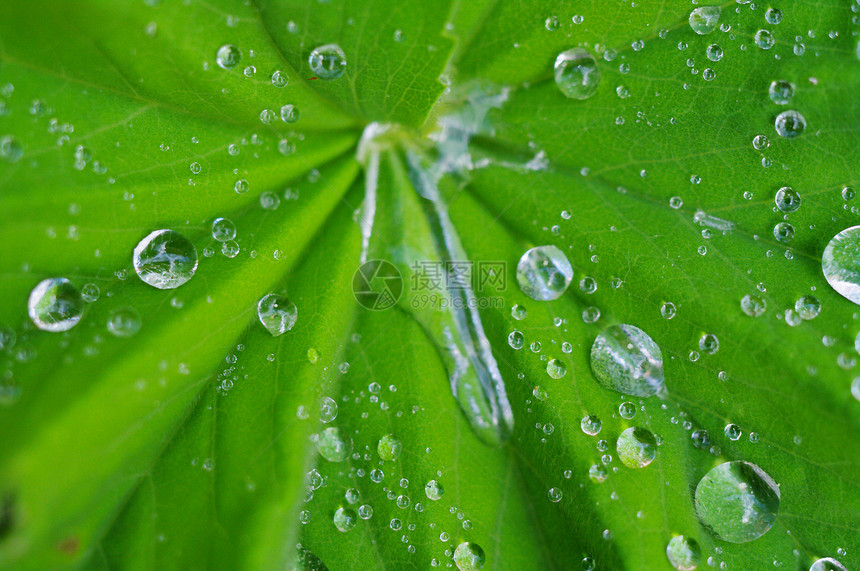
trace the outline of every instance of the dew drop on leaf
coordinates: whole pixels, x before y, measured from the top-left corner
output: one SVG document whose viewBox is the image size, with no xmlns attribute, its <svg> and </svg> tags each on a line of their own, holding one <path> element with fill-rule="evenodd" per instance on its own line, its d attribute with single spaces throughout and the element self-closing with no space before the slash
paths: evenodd
<svg viewBox="0 0 860 571">
<path fill-rule="evenodd" d="M 347 64 L 346 56 L 341 48 L 335 44 L 327 44 L 318 47 L 311 51 L 308 61 L 311 70 L 315 76 L 325 80 L 332 80 L 340 77 L 344 74 Z"/>
<path fill-rule="evenodd" d="M 829 557 L 825 558 L 821 558 L 817 560 L 810 566 L 809 571 L 847 571 L 846 567 L 842 565 L 842 563 L 835 559 Z"/>
<path fill-rule="evenodd" d="M 218 66 L 224 69 L 231 69 L 237 66 L 241 58 L 241 51 L 236 46 L 229 44 L 225 44 L 218 49 L 216 56 L 216 62 Z"/>
<path fill-rule="evenodd" d="M 133 256 L 133 266 L 137 274 L 144 283 L 159 289 L 174 289 L 186 283 L 195 273 L 198 263 L 198 255 L 195 247 L 187 238 L 178 232 L 167 229 L 160 229 L 152 232 L 140 241 L 134 249 Z"/>
<path fill-rule="evenodd" d="M 387 434 L 380 439 L 377 446 L 377 450 L 380 458 L 387 461 L 394 461 L 399 457 L 402 450 L 402 442 L 391 434 Z"/>
<path fill-rule="evenodd" d="M 589 98 L 596 92 L 601 80 L 601 71 L 593 55 L 587 49 L 576 47 L 561 53 L 557 56 L 554 66 L 554 76 L 556 84 L 563 95 L 569 98 L 581 100 Z"/>
<path fill-rule="evenodd" d="M 698 483 L 695 493 L 695 503 L 697 515 L 703 524 L 711 529 L 719 539 L 732 543 L 744 543 L 755 540 L 763 535 L 772 527 L 778 512 L 780 501 L 779 487 L 769 475 L 756 465 L 746 461 L 733 461 L 720 464 L 709 471 Z"/>
<path fill-rule="evenodd" d="M 798 192 L 787 186 L 785 186 L 778 190 L 775 196 L 775 206 L 782 212 L 789 213 L 797 211 L 801 204 L 801 198 Z"/>
<path fill-rule="evenodd" d="M 771 82 L 768 90 L 769 96 L 772 102 L 778 105 L 785 105 L 789 103 L 793 97 L 795 86 L 791 83 L 785 80 L 776 80 Z"/>
<path fill-rule="evenodd" d="M 632 468 L 643 468 L 649 465 L 656 458 L 657 448 L 656 439 L 652 433 L 644 428 L 636 427 L 630 427 L 622 432 L 619 436 L 616 443 L 616 448 L 620 461 L 626 466 Z"/>
<path fill-rule="evenodd" d="M 453 555 L 453 559 L 459 571 L 477 571 L 483 568 L 485 561 L 485 555 L 483 549 L 477 544 L 470 542 L 463 542 L 457 546 Z"/>
<path fill-rule="evenodd" d="M 235 239 L 237 233 L 235 224 L 229 219 L 219 217 L 214 220 L 211 227 L 211 234 L 213 239 L 220 242 L 226 242 Z"/>
<path fill-rule="evenodd" d="M 33 323 L 41 330 L 51 332 L 61 332 L 69 330 L 79 322 L 83 314 L 84 308 L 84 302 L 78 289 L 67 278 L 60 277 L 46 279 L 39 282 L 29 295 L 28 304 L 28 313 Z"/>
<path fill-rule="evenodd" d="M 434 501 L 441 499 L 444 493 L 444 488 L 441 483 L 436 480 L 431 480 L 426 483 L 424 488 L 427 498 Z"/>
<path fill-rule="evenodd" d="M 778 134 L 785 138 L 794 138 L 802 134 L 806 127 L 806 121 L 804 116 L 800 113 L 793 110 L 781 112 L 775 119 L 775 129 Z"/>
<path fill-rule="evenodd" d="M 666 549 L 666 555 L 671 565 L 678 571 L 692 571 L 696 569 L 701 559 L 701 550 L 697 542 L 693 539 L 682 535 L 678 535 L 673 537 L 668 543 Z"/>
<path fill-rule="evenodd" d="M 635 326 L 623 324 L 609 326 L 596 337 L 591 350 L 591 368 L 599 382 L 605 387 L 631 396 L 646 397 L 664 393 L 664 378 L 662 354 L 658 346 L 648 334 Z"/>
<path fill-rule="evenodd" d="M 268 330 L 271 335 L 276 337 L 290 330 L 295 325 L 297 318 L 297 308 L 294 303 L 285 296 L 274 294 L 267 294 L 260 299 L 257 305 L 257 312 L 258 318 L 262 325 Z"/>
<path fill-rule="evenodd" d="M 690 27 L 696 34 L 703 35 L 712 33 L 717 27 L 721 12 L 720 6 L 704 6 L 693 9 L 690 14 L 688 19 Z"/>
<path fill-rule="evenodd" d="M 141 327 L 141 319 L 139 313 L 133 307 L 124 307 L 113 311 L 110 315 L 107 322 L 107 328 L 110 333 L 117 337 L 130 337 L 137 333 Z"/>
<path fill-rule="evenodd" d="M 830 240 L 822 255 L 822 270 L 827 281 L 835 291 L 856 304 L 860 305 L 860 226 L 853 226 L 840 232 Z"/>
<path fill-rule="evenodd" d="M 595 415 L 588 415 L 583 417 L 580 424 L 581 430 L 586 434 L 592 436 L 599 434 L 602 428 L 602 421 Z"/>
<path fill-rule="evenodd" d="M 333 517 L 333 522 L 336 528 L 341 532 L 346 533 L 355 527 L 357 520 L 356 512 L 350 508 L 339 507 L 336 511 Z"/>
<path fill-rule="evenodd" d="M 330 427 L 325 429 L 317 435 L 316 442 L 316 446 L 319 453 L 324 458 L 330 462 L 343 462 L 349 456 L 351 447 L 342 437 L 339 429 L 335 427 Z"/>
<path fill-rule="evenodd" d="M 544 301 L 554 300 L 560 297 L 571 283 L 573 276 L 573 270 L 565 254 L 555 246 L 549 245 L 532 248 L 525 252 L 518 262 L 516 276 L 521 289 L 525 295 L 535 300 Z"/>
</svg>

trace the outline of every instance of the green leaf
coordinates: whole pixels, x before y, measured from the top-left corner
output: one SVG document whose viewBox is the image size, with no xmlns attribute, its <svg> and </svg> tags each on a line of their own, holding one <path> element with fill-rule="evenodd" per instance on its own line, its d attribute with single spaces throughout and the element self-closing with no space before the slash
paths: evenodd
<svg viewBox="0 0 860 571">
<path fill-rule="evenodd" d="M 860 407 L 856 398 L 857 307 L 831 289 L 821 272 L 822 251 L 836 233 L 856 224 L 860 134 L 859 3 L 802 3 L 771 5 L 724 3 L 716 31 L 699 36 L 687 24 L 691 5 L 658 3 L 299 1 L 32 1 L 0 5 L 0 495 L 0 561 L 12 568 L 402 569 L 462 564 L 453 551 L 465 541 L 480 546 L 491 569 L 672 569 L 665 548 L 679 534 L 701 547 L 699 567 L 808 569 L 818 557 L 835 557 L 848 569 L 860 565 Z M 746 544 L 721 540 L 720 529 L 743 538 L 742 528 L 698 519 L 695 488 L 710 469 L 726 461 L 752 462 L 779 485 L 779 508 L 772 529 Z M 658 397 L 630 398 L 603 386 L 592 373 L 592 343 L 607 326 L 628 323 L 646 332 L 662 350 L 666 392 Z M 190 282 L 173 291 L 152 288 L 136 276 L 131 253 L 142 237 L 160 228 L 176 229 L 195 244 L 200 264 Z M 101 294 L 67 333 L 41 332 L 28 317 L 28 295 L 41 280 L 54 277 L 97 286 Z M 556 245 L 574 266 L 573 284 L 555 301 L 533 301 L 517 285 L 516 264 L 527 248 Z M 602 76 L 593 96 L 580 100 L 565 98 L 552 77 L 556 56 L 575 46 L 594 54 Z M 287 296 L 299 310 L 294 328 L 274 338 L 257 318 L 257 302 L 269 292 Z M 653 433 L 659 446 L 650 465 L 632 469 L 619 459 L 617 437 L 632 426 Z M 326 81 L 309 67 L 311 50 L 337 43 L 347 60 L 344 76 Z M 230 258 L 210 233 L 218 216 L 236 223 L 238 254 Z M 106 325 L 115 311 L 128 308 L 141 319 L 138 333 L 118 338 Z M 775 117 L 788 109 L 803 114 L 807 128 L 794 139 L 778 135 Z M 801 195 L 799 210 L 777 210 L 774 195 L 787 185 Z M 794 84 L 792 101 L 778 106 L 767 94 L 776 79 Z M 794 305 L 805 294 L 820 300 L 820 314 L 802 320 Z M 228 70 L 215 62 L 222 45 L 238 47 L 242 59 Z M 740 306 L 747 294 L 765 300 L 765 314 L 751 318 Z M 341 461 L 317 441 L 334 434 L 347 453 Z M 579 426 L 587 414 L 601 418 L 601 433 L 589 437 Z M 465 267 L 474 274 L 455 284 L 447 270 Z M 788 242 L 773 232 L 781 221 L 795 228 Z M 776 39 L 767 50 L 756 36 L 764 28 Z M 285 104 L 299 113 L 295 123 L 280 120 Z M 431 479 L 443 487 L 441 498 L 423 489 Z M 724 435 L 728 423 L 743 431 L 738 441 Z M 722 58 L 708 58 L 710 45 L 720 45 Z"/>
</svg>

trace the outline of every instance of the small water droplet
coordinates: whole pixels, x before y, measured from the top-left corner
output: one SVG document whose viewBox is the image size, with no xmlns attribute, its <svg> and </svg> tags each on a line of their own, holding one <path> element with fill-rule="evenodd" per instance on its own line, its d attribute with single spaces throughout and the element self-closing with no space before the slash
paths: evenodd
<svg viewBox="0 0 860 571">
<path fill-rule="evenodd" d="M 649 465 L 653 461 L 656 456 L 657 448 L 656 440 L 653 434 L 644 428 L 632 427 L 623 431 L 619 436 L 616 444 L 616 448 L 619 458 L 623 464 L 631 468 L 643 468 Z"/>
<path fill-rule="evenodd" d="M 779 135 L 785 138 L 794 138 L 802 134 L 806 127 L 806 121 L 804 116 L 798 112 L 793 110 L 789 110 L 781 113 L 775 118 L 775 129 Z"/>
<path fill-rule="evenodd" d="M 236 46 L 229 44 L 225 44 L 218 49 L 216 56 L 216 62 L 218 66 L 224 69 L 231 69 L 237 66 L 241 58 L 241 51 Z"/>
<path fill-rule="evenodd" d="M 666 550 L 667 557 L 671 565 L 678 571 L 694 571 L 700 562 L 701 558 L 701 550 L 698 544 L 694 539 L 681 535 L 672 538 L 668 543 Z"/>
</svg>

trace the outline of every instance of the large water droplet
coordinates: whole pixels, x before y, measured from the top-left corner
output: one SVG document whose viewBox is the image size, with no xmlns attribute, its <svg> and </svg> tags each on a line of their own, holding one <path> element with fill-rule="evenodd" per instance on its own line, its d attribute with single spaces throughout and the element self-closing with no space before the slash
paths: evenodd
<svg viewBox="0 0 860 571">
<path fill-rule="evenodd" d="M 61 332 L 69 330 L 79 322 L 82 316 L 84 308 L 84 302 L 79 291 L 68 279 L 60 277 L 42 280 L 31 292 L 28 301 L 28 312 L 32 321 L 39 329 L 50 332 Z"/>
<path fill-rule="evenodd" d="M 285 296 L 274 294 L 267 294 L 259 300 L 257 308 L 258 319 L 269 332 L 274 336 L 278 336 L 290 330 L 295 325 L 297 318 L 297 308 L 294 303 Z"/>
<path fill-rule="evenodd" d="M 819 559 L 814 562 L 809 569 L 809 571 L 847 571 L 846 567 L 842 563 L 835 559 L 827 557 Z"/>
<path fill-rule="evenodd" d="M 781 112 L 775 119 L 775 129 L 780 136 L 787 138 L 793 138 L 802 134 L 806 127 L 806 121 L 804 116 L 799 112 L 792 110 Z"/>
<path fill-rule="evenodd" d="M 827 281 L 835 291 L 856 304 L 860 305 L 860 226 L 853 226 L 842 231 L 832 238 L 826 247 L 822 256 L 822 270 Z"/>
<path fill-rule="evenodd" d="M 704 6 L 693 9 L 689 16 L 689 25 L 694 32 L 700 35 L 705 35 L 714 31 L 717 27 L 721 11 L 720 6 Z"/>
<path fill-rule="evenodd" d="M 646 397 L 664 393 L 664 378 L 662 354 L 655 342 L 643 331 L 635 326 L 622 324 L 610 326 L 597 336 L 591 350 L 591 363 L 592 371 L 603 386 L 631 396 Z"/>
<path fill-rule="evenodd" d="M 757 317 L 765 313 L 767 305 L 764 299 L 757 295 L 751 294 L 747 294 L 742 298 L 740 303 L 742 311 L 749 316 L 753 317 Z"/>
<path fill-rule="evenodd" d="M 780 490 L 771 477 L 755 464 L 743 461 L 733 461 L 721 464 L 710 470 L 697 485 L 695 493 L 695 503 L 697 514 L 702 523 L 711 529 L 720 539 L 733 543 L 745 543 L 759 538 L 771 528 L 777 516 L 780 500 Z"/>
<path fill-rule="evenodd" d="M 182 285 L 192 278 L 197 268 L 198 262 L 197 251 L 192 243 L 183 235 L 173 230 L 163 229 L 154 231 L 141 240 L 135 248 L 133 254 L 133 266 L 140 279 L 149 285 L 161 289 L 173 289 Z"/>
<path fill-rule="evenodd" d="M 644 428 L 632 427 L 623 431 L 617 439 L 616 448 L 619 458 L 623 464 L 631 468 L 643 468 L 649 465 L 656 456 L 657 448 L 656 440 L 653 434 Z"/>
<path fill-rule="evenodd" d="M 573 276 L 573 270 L 568 260 L 562 251 L 555 246 L 547 245 L 532 248 L 526 251 L 520 259 L 517 266 L 517 279 L 523 293 L 532 299 L 544 301 L 554 300 L 560 297 L 571 283 Z"/>
<path fill-rule="evenodd" d="M 671 565 L 678 571 L 692 571 L 696 569 L 701 559 L 701 550 L 698 544 L 694 539 L 681 535 L 672 538 L 668 543 L 666 550 L 667 557 Z"/>
<path fill-rule="evenodd" d="M 222 69 L 231 69 L 237 66 L 241 58 L 241 51 L 235 45 L 226 44 L 219 48 L 216 55 L 216 62 Z"/>
<path fill-rule="evenodd" d="M 318 47 L 310 53 L 308 61 L 312 72 L 321 79 L 330 80 L 338 78 L 344 74 L 347 64 L 346 56 L 341 48 L 335 44 L 328 44 Z"/>
<path fill-rule="evenodd" d="M 556 59 L 554 66 L 554 73 L 555 81 L 563 95 L 569 98 L 581 100 L 592 96 L 596 91 L 599 85 L 601 77 L 600 69 L 595 59 L 585 48 L 577 47 L 560 53 Z"/>
<path fill-rule="evenodd" d="M 485 561 L 485 555 L 483 549 L 477 544 L 470 542 L 463 542 L 457 546 L 453 555 L 453 559 L 459 571 L 477 571 L 483 568 Z"/>
</svg>

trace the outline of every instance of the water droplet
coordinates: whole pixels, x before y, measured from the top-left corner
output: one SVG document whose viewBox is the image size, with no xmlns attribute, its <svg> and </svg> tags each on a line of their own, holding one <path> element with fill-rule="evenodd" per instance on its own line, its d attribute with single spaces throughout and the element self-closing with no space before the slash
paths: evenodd
<svg viewBox="0 0 860 571">
<path fill-rule="evenodd" d="M 295 123 L 300 118 L 300 114 L 298 108 L 291 104 L 288 104 L 281 107 L 280 112 L 280 116 L 282 121 L 288 123 Z"/>
<path fill-rule="evenodd" d="M 260 114 L 260 119 L 263 124 L 271 124 L 275 120 L 276 116 L 275 110 L 267 109 L 263 109 Z"/>
<path fill-rule="evenodd" d="M 485 561 L 485 555 L 483 549 L 477 544 L 470 542 L 463 542 L 457 546 L 453 555 L 453 559 L 459 571 L 477 571 L 483 568 Z"/>
<path fill-rule="evenodd" d="M 782 242 L 788 242 L 793 239 L 795 232 L 794 226 L 787 222 L 782 221 L 776 224 L 773 230 L 773 234 L 777 241 Z"/>
<path fill-rule="evenodd" d="M 29 295 L 28 304 L 28 314 L 33 322 L 39 329 L 50 332 L 61 332 L 69 330 L 79 322 L 84 310 L 84 302 L 79 291 L 68 279 L 60 277 L 47 279 L 38 283 Z"/>
<path fill-rule="evenodd" d="M 809 295 L 805 295 L 798 299 L 795 304 L 795 310 L 801 319 L 806 320 L 811 320 L 817 317 L 821 308 L 821 303 L 815 296 Z"/>
<path fill-rule="evenodd" d="M 860 305 L 860 254 L 860 226 L 854 226 L 840 232 L 832 238 L 826 247 L 822 256 L 822 270 L 827 281 L 836 292 L 856 304 Z"/>
<path fill-rule="evenodd" d="M 202 166 L 198 163 L 200 162 L 194 162 L 190 164 L 190 169 L 193 175 L 194 174 L 200 174 L 201 171 L 202 173 Z"/>
<path fill-rule="evenodd" d="M 773 25 L 778 25 L 782 20 L 782 13 L 779 9 L 773 8 L 769 8 L 765 14 L 765 20 L 769 23 Z"/>
<path fill-rule="evenodd" d="M 671 565 L 678 571 L 694 571 L 700 562 L 701 558 L 701 550 L 697 542 L 691 538 L 680 535 L 672 538 L 668 543 L 666 550 L 667 557 Z"/>
<path fill-rule="evenodd" d="M 806 127 L 806 121 L 804 116 L 798 112 L 793 110 L 789 110 L 781 113 L 775 118 L 775 129 L 780 136 L 787 138 L 793 138 L 802 134 Z"/>
<path fill-rule="evenodd" d="M 330 462 L 342 462 L 347 459 L 350 453 L 351 445 L 343 439 L 339 429 L 335 427 L 330 427 L 325 429 L 317 435 L 316 444 L 317 449 L 320 455 Z"/>
<path fill-rule="evenodd" d="M 509 346 L 516 350 L 521 349 L 524 345 L 525 339 L 523 333 L 517 330 L 513 330 L 508 337 L 508 342 Z"/>
<path fill-rule="evenodd" d="M 725 436 L 730 440 L 735 441 L 739 440 L 742 435 L 742 430 L 737 424 L 730 423 L 725 426 L 724 431 Z"/>
<path fill-rule="evenodd" d="M 723 50 L 719 45 L 715 44 L 710 44 L 706 50 L 706 56 L 710 61 L 717 62 L 721 60 L 723 56 Z"/>
<path fill-rule="evenodd" d="M 747 315 L 753 317 L 757 317 L 765 313 L 767 305 L 765 300 L 759 296 L 747 294 L 742 298 L 740 303 L 742 311 Z"/>
<path fill-rule="evenodd" d="M 424 488 L 427 498 L 434 501 L 438 501 L 443 496 L 444 492 L 444 487 L 436 480 L 431 480 L 426 483 Z"/>
<path fill-rule="evenodd" d="M 195 247 L 186 237 L 175 231 L 167 229 L 160 229 L 152 232 L 140 241 L 134 249 L 133 256 L 133 265 L 137 274 L 144 283 L 159 289 L 174 289 L 186 283 L 195 273 L 198 263 L 198 255 Z"/>
<path fill-rule="evenodd" d="M 553 487 L 548 490 L 547 495 L 549 500 L 554 503 L 558 503 L 563 498 L 563 494 L 562 490 L 556 487 Z"/>
<path fill-rule="evenodd" d="M 333 521 L 336 528 L 341 532 L 346 533 L 355 527 L 357 521 L 357 517 L 355 511 L 349 508 L 340 507 L 334 514 Z"/>
<path fill-rule="evenodd" d="M 600 83 L 601 77 L 601 71 L 593 55 L 584 48 L 576 47 L 561 53 L 557 56 L 554 66 L 554 75 L 556 84 L 563 95 L 569 98 L 580 100 L 586 99 L 594 95 Z"/>
<path fill-rule="evenodd" d="M 591 350 L 591 363 L 592 371 L 603 386 L 631 396 L 645 397 L 661 394 L 664 390 L 663 361 L 661 351 L 654 341 L 642 330 L 633 325 L 611 325 L 597 336 Z"/>
<path fill-rule="evenodd" d="M 545 19 L 545 28 L 549 31 L 556 31 L 559 27 L 559 20 L 557 16 L 553 15 Z"/>
<path fill-rule="evenodd" d="M 699 349 L 709 354 L 713 354 L 717 352 L 719 348 L 719 340 L 715 335 L 711 334 L 704 334 L 699 340 Z"/>
<path fill-rule="evenodd" d="M 634 418 L 636 411 L 636 406 L 631 402 L 624 402 L 619 405 L 619 415 L 623 418 L 628 420 Z"/>
<path fill-rule="evenodd" d="M 664 302 L 661 307 L 661 315 L 666 319 L 670 320 L 675 317 L 677 311 L 674 303 L 670 302 Z"/>
<path fill-rule="evenodd" d="M 549 245 L 532 248 L 526 251 L 518 262 L 516 275 L 520 287 L 524 294 L 533 299 L 541 301 L 555 300 L 561 296 L 570 284 L 573 277 L 573 270 L 568 260 L 562 251 L 555 246 Z"/>
<path fill-rule="evenodd" d="M 689 16 L 689 25 L 694 32 L 700 35 L 705 35 L 713 32 L 717 27 L 721 11 L 720 6 L 703 6 L 692 10 Z"/>
<path fill-rule="evenodd" d="M 213 222 L 211 228 L 211 232 L 213 239 L 220 242 L 224 242 L 235 239 L 237 233 L 235 224 L 231 220 L 224 218 L 216 218 Z"/>
<path fill-rule="evenodd" d="M 511 309 L 511 313 L 513 318 L 517 320 L 522 320 L 526 318 L 528 314 L 527 310 L 523 305 L 515 304 Z"/>
<path fill-rule="evenodd" d="M 296 322 L 297 318 L 297 308 L 294 303 L 285 296 L 274 294 L 267 294 L 260 299 L 257 306 L 257 312 L 258 318 L 262 325 L 268 330 L 271 335 L 276 337 L 292 329 Z"/>
<path fill-rule="evenodd" d="M 248 181 L 244 179 L 241 179 L 236 181 L 234 185 L 234 189 L 237 194 L 242 194 L 246 193 L 249 189 L 249 185 Z"/>
<path fill-rule="evenodd" d="M 358 516 L 362 519 L 366 520 L 371 518 L 374 512 L 373 508 L 368 504 L 362 504 L 358 509 Z"/>
<path fill-rule="evenodd" d="M 754 148 L 757 150 L 763 150 L 767 149 L 770 145 L 769 139 L 764 135 L 756 135 L 753 139 L 752 143 Z"/>
<path fill-rule="evenodd" d="M 549 376 L 554 379 L 559 379 L 565 376 L 567 371 L 566 365 L 561 361 L 557 359 L 552 359 L 547 363 L 546 370 Z"/>
<path fill-rule="evenodd" d="M 785 186 L 779 189 L 775 196 L 775 203 L 777 208 L 783 212 L 790 213 L 799 209 L 801 202 L 801 198 L 799 194 L 790 187 Z"/>
<path fill-rule="evenodd" d="M 810 567 L 809 571 L 847 571 L 846 567 L 842 563 L 835 559 L 827 557 L 829 558 L 822 558 L 815 561 Z"/>
<path fill-rule="evenodd" d="M 137 333 L 141 327 L 141 319 L 139 313 L 133 307 L 125 307 L 113 311 L 110 315 L 107 322 L 107 328 L 110 333 L 117 337 L 130 337 Z"/>
<path fill-rule="evenodd" d="M 218 49 L 216 56 L 216 62 L 218 66 L 224 69 L 231 69 L 237 66 L 241 58 L 241 51 L 235 45 L 225 44 Z"/>
<path fill-rule="evenodd" d="M 616 444 L 616 448 L 620 461 L 625 465 L 631 468 L 643 468 L 649 465 L 653 461 L 656 456 L 657 448 L 656 440 L 653 434 L 644 428 L 632 427 L 623 431 L 619 436 Z"/>
<path fill-rule="evenodd" d="M 335 400 L 329 397 L 322 397 L 319 402 L 320 414 L 320 422 L 325 423 L 329 423 L 336 419 L 338 412 L 338 406 Z"/>
<path fill-rule="evenodd" d="M 393 461 L 398 458 L 402 450 L 402 443 L 391 434 L 387 434 L 380 439 L 378 443 L 377 450 L 379 455 L 382 460 Z"/>
<path fill-rule="evenodd" d="M 1 158 L 8 162 L 13 163 L 17 162 L 23 156 L 23 148 L 19 142 L 12 135 L 7 135 L 0 138 L 0 158 Z"/>
<path fill-rule="evenodd" d="M 282 88 L 286 86 L 289 82 L 289 78 L 287 74 L 279 70 L 274 72 L 271 78 L 271 81 L 274 86 L 278 88 Z"/>
<path fill-rule="evenodd" d="M 761 49 L 766 50 L 770 49 L 774 44 L 775 40 L 771 32 L 767 30 L 761 29 L 755 33 L 754 40 L 755 44 Z"/>
<path fill-rule="evenodd" d="M 785 80 L 776 80 L 771 82 L 768 90 L 769 96 L 773 103 L 780 105 L 785 105 L 789 103 L 793 97 L 795 86 L 791 83 Z"/>
<path fill-rule="evenodd" d="M 316 48 L 310 53 L 308 61 L 311 70 L 318 78 L 326 80 L 332 80 L 340 77 L 344 74 L 347 64 L 346 56 L 341 48 L 335 44 L 327 44 Z"/>
<path fill-rule="evenodd" d="M 583 432 L 588 435 L 593 436 L 599 434 L 602 428 L 602 423 L 600 419 L 595 415 L 586 415 L 581 421 L 580 425 Z"/>
<path fill-rule="evenodd" d="M 733 543 L 745 543 L 759 538 L 769 530 L 775 521 L 779 507 L 780 495 L 779 487 L 768 474 L 754 464 L 742 461 L 724 462 L 710 470 L 697 485 L 695 493 L 695 504 L 698 518 L 721 539 Z"/>
</svg>

